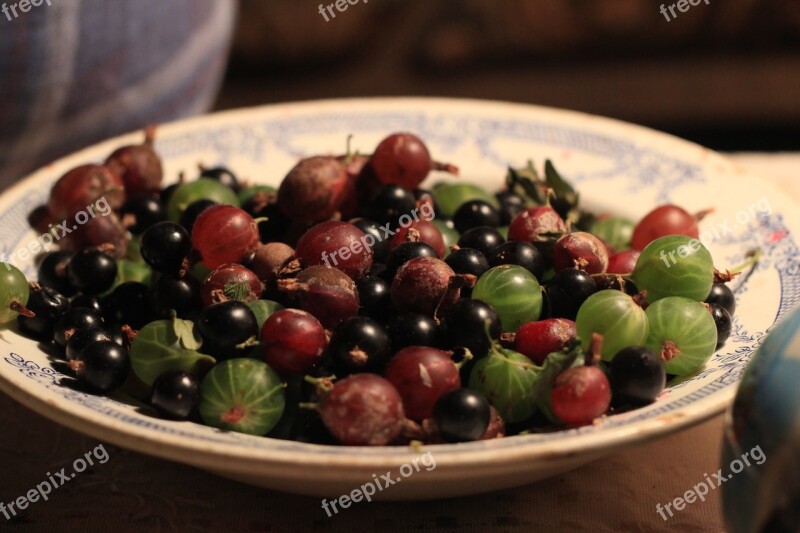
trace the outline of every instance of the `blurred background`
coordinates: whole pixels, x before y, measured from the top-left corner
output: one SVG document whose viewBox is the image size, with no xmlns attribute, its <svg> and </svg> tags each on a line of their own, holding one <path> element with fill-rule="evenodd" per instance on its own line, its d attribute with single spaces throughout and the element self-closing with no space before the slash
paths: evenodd
<svg viewBox="0 0 800 533">
<path fill-rule="evenodd" d="M 33 8 L 13 19 L 0 15 L 0 186 L 7 185 L 33 169 L 64 154 L 116 134 L 202 112 L 277 102 L 337 97 L 424 95 L 495 99 L 560 107 L 613 117 L 661 129 L 723 151 L 787 151 L 800 149 L 800 3 L 796 0 L 709 0 L 667 22 L 658 0 L 436 0 L 410 2 L 401 0 L 357 1 L 328 22 L 320 13 L 319 0 L 71 0 Z"/>
<path fill-rule="evenodd" d="M 436 95 L 507 100 L 568 108 L 622 119 L 662 129 L 720 150 L 788 150 L 800 148 L 800 2 L 795 0 L 715 0 L 693 7 L 670 22 L 659 12 L 660 0 L 452 0 L 416 1 L 388 0 L 356 4 L 327 24 L 317 10 L 319 2 L 302 0 L 243 0 L 228 74 L 216 107 L 223 108 L 289 100 L 370 95 Z"/>
</svg>

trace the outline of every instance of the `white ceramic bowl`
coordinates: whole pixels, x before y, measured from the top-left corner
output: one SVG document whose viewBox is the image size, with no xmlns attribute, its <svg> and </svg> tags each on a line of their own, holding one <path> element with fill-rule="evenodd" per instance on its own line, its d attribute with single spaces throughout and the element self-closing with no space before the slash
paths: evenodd
<svg viewBox="0 0 800 533">
<path fill-rule="evenodd" d="M 562 173 L 577 186 L 587 207 L 637 218 L 659 203 L 671 201 L 693 212 L 713 206 L 717 210 L 700 224 L 719 269 L 739 263 L 748 249 L 761 248 L 764 255 L 751 277 L 737 285 L 738 308 L 733 336 L 701 373 L 670 386 L 655 404 L 633 412 L 606 418 L 593 426 L 547 434 L 519 436 L 494 441 L 427 447 L 417 452 L 404 447 L 372 448 L 318 446 L 224 432 L 192 423 L 160 420 L 130 398 L 91 396 L 61 385 L 48 357 L 32 342 L 7 329 L 0 340 L 0 388 L 19 402 L 57 422 L 116 445 L 195 466 L 255 485 L 304 494 L 334 496 L 346 493 L 388 472 L 399 482 L 377 494 L 382 499 L 424 499 L 472 494 L 528 483 L 579 466 L 616 449 L 663 436 L 713 416 L 728 406 L 745 365 L 774 321 L 800 299 L 800 272 L 792 230 L 800 229 L 796 208 L 771 186 L 737 170 L 728 160 L 709 150 L 651 130 L 598 117 L 538 107 L 481 101 L 434 99 L 371 99 L 326 101 L 262 107 L 202 117 L 160 127 L 157 144 L 171 179 L 182 169 L 192 175 L 198 162 L 227 164 L 251 181 L 276 184 L 301 155 L 344 152 L 346 134 L 354 134 L 354 146 L 369 152 L 385 134 L 406 129 L 422 136 L 438 158 L 459 164 L 463 178 L 494 189 L 500 186 L 507 165 L 552 158 Z M 116 146 L 141 139 L 139 133 L 102 143 L 51 164 L 0 196 L 1 244 L 7 255 L 36 238 L 24 220 L 27 213 L 46 198 L 49 187 L 65 170 L 83 163 L 102 160 Z M 399 467 L 429 450 L 437 465 L 402 478 Z M 31 262 L 17 265 L 32 274 Z"/>
</svg>

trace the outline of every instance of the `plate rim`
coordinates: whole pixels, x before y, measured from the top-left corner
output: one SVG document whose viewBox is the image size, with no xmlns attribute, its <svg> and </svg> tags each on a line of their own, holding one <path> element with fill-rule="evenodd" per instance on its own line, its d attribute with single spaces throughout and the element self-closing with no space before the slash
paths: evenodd
<svg viewBox="0 0 800 533">
<path fill-rule="evenodd" d="M 62 398 L 64 405 L 42 398 L 9 380 L 0 372 L 0 389 L 17 401 L 57 423 L 65 425 L 64 417 L 71 421 L 70 428 L 125 447 L 164 458 L 194 464 L 202 463 L 210 467 L 221 462 L 241 461 L 241 470 L 251 472 L 254 464 L 267 468 L 271 465 L 364 466 L 377 467 L 394 465 L 407 459 L 412 450 L 407 446 L 398 446 L 366 449 L 361 447 L 336 446 L 337 454 L 315 453 L 299 457 L 296 451 L 273 450 L 268 446 L 251 447 L 199 440 L 126 425 L 118 420 L 95 412 Z M 732 385 L 713 393 L 712 397 L 679 408 L 672 412 L 591 434 L 589 438 L 582 434 L 571 435 L 555 441 L 528 441 L 523 437 L 516 443 L 500 449 L 478 443 L 468 443 L 456 445 L 427 445 L 423 448 L 434 453 L 438 450 L 443 464 L 449 463 L 460 466 L 496 462 L 496 451 L 502 452 L 504 461 L 518 459 L 566 458 L 587 450 L 602 451 L 651 440 L 702 422 L 722 412 L 731 403 L 737 386 Z M 161 124 L 159 130 L 179 130 L 219 120 L 226 121 L 254 113 L 306 111 L 328 107 L 346 107 L 360 104 L 427 107 L 439 104 L 450 106 L 472 106 L 488 110 L 499 106 L 511 111 L 518 109 L 550 116 L 562 116 L 583 122 L 591 122 L 595 129 L 608 131 L 609 127 L 641 133 L 669 142 L 721 164 L 726 174 L 751 176 L 738 170 L 736 165 L 724 155 L 687 140 L 644 126 L 612 118 L 566 109 L 504 101 L 461 98 L 393 97 L 358 98 L 354 97 L 269 104 L 222 111 Z M 7 198 L 29 188 L 32 183 L 43 179 L 56 166 L 68 164 L 73 160 L 88 160 L 87 155 L 104 147 L 128 142 L 141 133 L 137 131 L 109 138 L 67 155 L 40 168 L 3 191 L 0 197 Z M 293 442 L 298 447 L 333 448 L 329 446 Z M 190 458 L 180 454 L 187 452 L 197 454 Z M 70 406 L 80 408 L 76 413 Z M 762 181 L 768 188 L 777 189 Z"/>
</svg>

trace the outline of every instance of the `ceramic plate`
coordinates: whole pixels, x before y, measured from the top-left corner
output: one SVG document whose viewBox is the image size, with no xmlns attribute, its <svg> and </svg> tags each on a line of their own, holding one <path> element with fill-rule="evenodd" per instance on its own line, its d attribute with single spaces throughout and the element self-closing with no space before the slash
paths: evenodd
<svg viewBox="0 0 800 533">
<path fill-rule="evenodd" d="M 593 426 L 547 434 L 527 435 L 485 442 L 432 446 L 416 451 L 404 447 L 372 448 L 318 446 L 224 432 L 192 423 L 163 421 L 150 415 L 145 407 L 122 395 L 109 398 L 84 394 L 60 384 L 60 377 L 43 351 L 11 330 L 2 331 L 0 343 L 0 388 L 19 402 L 61 424 L 122 447 L 203 468 L 245 482 L 284 491 L 329 496 L 344 494 L 388 472 L 396 483 L 377 493 L 382 499 L 422 499 L 478 493 L 527 483 L 573 468 L 619 448 L 663 436 L 713 416 L 727 407 L 748 361 L 773 323 L 800 299 L 800 271 L 794 230 L 800 229 L 797 208 L 766 183 L 740 172 L 732 163 L 712 151 L 652 130 L 602 118 L 539 107 L 480 101 L 437 99 L 362 99 L 312 102 L 263 107 L 206 116 L 160 127 L 156 145 L 173 180 L 181 169 L 192 175 L 199 161 L 207 165 L 226 164 L 251 181 L 276 184 L 300 156 L 344 152 L 347 134 L 354 134 L 353 146 L 369 152 L 384 135 L 401 129 L 418 133 L 438 158 L 459 164 L 463 179 L 497 189 L 508 166 L 551 158 L 578 189 L 587 208 L 638 218 L 658 203 L 673 202 L 693 212 L 712 207 L 716 210 L 701 222 L 701 230 L 719 269 L 739 263 L 749 249 L 760 248 L 764 255 L 750 277 L 735 284 L 738 302 L 733 336 L 700 373 L 670 386 L 653 406 L 604 419 Z M 9 255 L 37 237 L 26 225 L 26 213 L 45 200 L 51 184 L 68 169 L 82 163 L 102 160 L 117 146 L 141 140 L 138 133 L 94 146 L 47 166 L 0 196 L 0 247 Z M 402 466 L 428 451 L 433 458 L 417 471 Z M 28 274 L 33 274 L 32 261 L 15 262 Z"/>
</svg>

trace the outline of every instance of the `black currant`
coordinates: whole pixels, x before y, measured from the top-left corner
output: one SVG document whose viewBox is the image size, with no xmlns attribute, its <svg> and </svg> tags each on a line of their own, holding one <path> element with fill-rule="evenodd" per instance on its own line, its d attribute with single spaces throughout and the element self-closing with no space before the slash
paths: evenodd
<svg viewBox="0 0 800 533">
<path fill-rule="evenodd" d="M 450 253 L 444 261 L 453 269 L 456 274 L 470 274 L 479 277 L 490 268 L 489 262 L 482 252 L 472 248 L 458 248 Z"/>
<path fill-rule="evenodd" d="M 416 206 L 416 200 L 413 193 L 398 185 L 394 184 L 383 185 L 368 206 L 368 217 L 382 224 L 389 223 L 395 226 L 398 218 L 402 215 L 411 213 Z"/>
<path fill-rule="evenodd" d="M 458 242 L 458 246 L 464 248 L 473 248 L 478 250 L 488 258 L 498 246 L 505 242 L 504 237 L 495 228 L 482 226 L 473 228 L 468 230 L 461 235 Z"/>
<path fill-rule="evenodd" d="M 445 347 L 450 348 L 463 347 L 469 349 L 476 359 L 486 356 L 490 349 L 492 341 L 500 339 L 501 327 L 499 316 L 492 306 L 480 300 L 466 299 L 460 299 L 444 314 L 442 328 L 444 333 Z"/>
<path fill-rule="evenodd" d="M 41 341 L 48 341 L 52 339 L 55 322 L 69 309 L 69 301 L 63 295 L 48 287 L 40 287 L 31 290 L 26 307 L 36 315 L 32 318 L 19 314 L 17 318 L 20 332 L 27 337 Z"/>
<path fill-rule="evenodd" d="M 70 301 L 70 308 L 76 308 L 81 307 L 90 309 L 98 315 L 103 316 L 104 312 L 102 303 L 100 298 L 97 296 L 83 294 L 79 294 Z"/>
<path fill-rule="evenodd" d="M 177 276 L 185 259 L 191 248 L 191 239 L 188 233 L 181 225 L 169 221 L 159 223 L 147 229 L 142 236 L 140 251 L 145 262 L 158 272 Z"/>
<path fill-rule="evenodd" d="M 735 315 L 736 303 L 734 294 L 730 288 L 724 283 L 720 283 L 718 284 L 713 284 L 710 292 L 705 302 L 709 304 L 718 304 L 727 310 L 730 315 Z"/>
<path fill-rule="evenodd" d="M 167 218 L 165 208 L 158 199 L 148 195 L 138 195 L 128 199 L 122 207 L 120 212 L 122 219 L 128 230 L 134 235 L 140 235 L 149 227 L 159 222 L 165 221 Z"/>
<path fill-rule="evenodd" d="M 538 248 L 529 243 L 520 241 L 508 241 L 498 246 L 488 258 L 489 263 L 491 267 L 507 264 L 517 265 L 521 266 L 533 274 L 538 280 L 542 279 L 545 269 L 545 261 L 544 257 Z"/>
<path fill-rule="evenodd" d="M 130 361 L 127 351 L 117 343 L 109 340 L 102 340 L 87 344 L 69 363 L 70 368 L 74 371 L 78 381 L 95 391 L 104 393 L 113 391 L 123 385 L 130 373 Z"/>
<path fill-rule="evenodd" d="M 198 328 L 203 340 L 201 351 L 221 360 L 244 355 L 249 349 L 245 347 L 236 347 L 258 335 L 258 323 L 254 313 L 245 303 L 235 300 L 229 300 L 209 306 L 203 310 L 197 323 Z"/>
<path fill-rule="evenodd" d="M 127 325 L 136 330 L 140 329 L 146 324 L 152 320 L 152 316 L 149 298 L 150 288 L 141 282 L 128 281 L 119 285 L 108 295 L 103 298 L 102 302 L 104 313 L 103 317 L 106 324 L 113 325 Z"/>
<path fill-rule="evenodd" d="M 188 318 L 201 308 L 200 285 L 198 281 L 189 276 L 178 279 L 166 274 L 158 277 L 149 290 L 149 297 L 150 308 L 155 319 L 165 319 L 170 317 L 173 310 L 179 318 Z"/>
<path fill-rule="evenodd" d="M 732 329 L 732 317 L 726 308 L 719 304 L 714 303 L 709 305 L 709 310 L 714 319 L 717 331 L 717 341 L 716 350 L 722 347 L 730 336 Z"/>
<path fill-rule="evenodd" d="M 593 275 L 597 291 L 609 289 L 619 290 L 631 296 L 638 294 L 638 289 L 634 283 L 630 280 L 626 279 L 619 275 L 613 274 Z"/>
<path fill-rule="evenodd" d="M 65 348 L 68 340 L 76 331 L 91 328 L 100 328 L 103 326 L 101 318 L 93 311 L 87 308 L 76 307 L 66 311 L 56 323 L 53 329 L 53 341 L 60 347 Z"/>
<path fill-rule="evenodd" d="M 117 263 L 109 254 L 96 249 L 86 249 L 76 253 L 67 264 L 67 273 L 70 283 L 76 290 L 85 294 L 94 295 L 100 294 L 111 288 L 117 276 Z"/>
<path fill-rule="evenodd" d="M 96 327 L 89 328 L 78 330 L 70 337 L 67 343 L 65 353 L 68 361 L 76 358 L 79 353 L 87 346 L 92 343 L 103 340 L 114 340 L 106 330 Z"/>
<path fill-rule="evenodd" d="M 360 307 L 359 314 L 365 316 L 381 321 L 385 319 L 391 310 L 391 298 L 390 285 L 383 279 L 379 277 L 369 275 L 359 280 L 356 285 L 359 297 Z"/>
<path fill-rule="evenodd" d="M 499 213 L 500 215 L 500 222 L 502 226 L 508 226 L 516 215 L 522 212 L 527 207 L 524 199 L 517 194 L 507 190 L 504 190 L 494 194 L 500 203 Z"/>
<path fill-rule="evenodd" d="M 366 234 L 370 234 L 374 237 L 374 242 L 371 247 L 373 251 L 373 263 L 385 263 L 389 254 L 389 248 L 391 239 L 387 236 L 385 231 L 381 229 L 380 225 L 376 222 L 370 219 L 364 218 L 356 218 L 348 221 Z"/>
<path fill-rule="evenodd" d="M 575 320 L 578 310 L 585 300 L 597 290 L 591 275 L 582 270 L 571 268 L 567 268 L 556 273 L 551 281 L 547 284 L 546 289 L 550 310 L 550 318 L 564 318 Z"/>
<path fill-rule="evenodd" d="M 380 372 L 390 356 L 390 342 L 389 337 L 380 323 L 368 317 L 356 316 L 348 319 L 337 326 L 333 332 L 328 348 L 328 352 L 333 360 L 335 374 L 340 377 L 352 373 L 369 371 Z"/>
<path fill-rule="evenodd" d="M 453 217 L 453 221 L 456 229 L 459 233 L 463 233 L 470 229 L 483 226 L 490 227 L 496 227 L 500 225 L 500 216 L 496 209 L 485 201 L 476 199 L 465 202 L 457 209 Z"/>
<path fill-rule="evenodd" d="M 231 170 L 226 167 L 220 166 L 221 167 L 205 168 L 201 170 L 200 178 L 209 178 L 219 182 L 237 192 L 239 192 L 241 188 L 239 181 L 235 174 Z"/>
<path fill-rule="evenodd" d="M 618 405 L 630 404 L 637 405 L 652 403 L 665 386 L 666 380 L 666 374 L 664 366 L 658 354 L 648 348 L 640 346 L 630 346 L 619 351 L 614 357 L 609 364 L 608 376 L 612 391 L 614 403 Z"/>
<path fill-rule="evenodd" d="M 71 286 L 67 276 L 66 267 L 72 255 L 69 251 L 56 251 L 45 254 L 38 266 L 37 271 L 37 279 L 40 285 L 53 289 L 64 296 L 69 297 L 76 293 L 75 289 Z"/>
<path fill-rule="evenodd" d="M 478 392 L 463 388 L 459 388 L 443 394 L 436 402 L 433 413 L 433 419 L 436 424 L 443 439 L 448 442 L 462 442 L 480 440 L 489 425 L 491 412 L 489 403 L 485 397 Z"/>
<path fill-rule="evenodd" d="M 388 329 L 392 347 L 392 352 L 394 353 L 405 347 L 412 346 L 424 346 L 437 347 L 440 341 L 439 336 L 439 327 L 434 319 L 426 315 L 418 313 L 407 313 L 395 317 L 391 322 Z"/>
<path fill-rule="evenodd" d="M 187 419 L 197 405 L 200 397 L 197 379 L 191 374 L 181 371 L 171 371 L 161 375 L 154 381 L 150 397 L 151 404 L 163 417 L 180 420 Z"/>
</svg>

